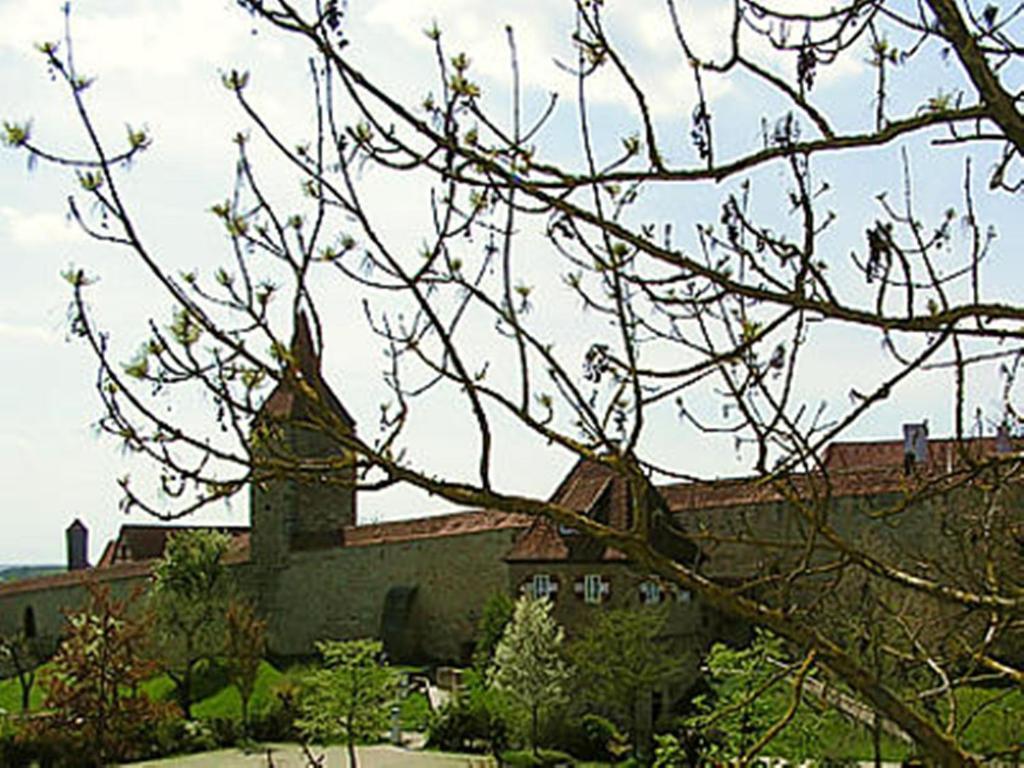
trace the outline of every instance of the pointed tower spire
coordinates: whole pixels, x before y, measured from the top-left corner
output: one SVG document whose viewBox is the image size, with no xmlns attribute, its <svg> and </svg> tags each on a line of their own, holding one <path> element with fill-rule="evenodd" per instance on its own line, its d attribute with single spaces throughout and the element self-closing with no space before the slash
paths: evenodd
<svg viewBox="0 0 1024 768">
<path fill-rule="evenodd" d="M 344 406 L 323 379 L 321 372 L 321 351 L 316 348 L 310 326 L 305 312 L 300 310 L 297 314 L 290 349 L 299 373 L 305 382 L 317 392 L 323 403 L 339 417 L 344 424 L 350 428 L 355 428 L 355 421 Z M 302 418 L 306 411 L 304 398 L 283 380 L 268 397 L 260 411 L 260 415 L 283 419 L 294 418 Z"/>
<path fill-rule="evenodd" d="M 296 360 L 300 372 L 308 379 L 320 376 L 321 354 L 315 347 L 309 323 L 305 312 L 300 310 L 296 318 L 290 351 Z"/>
<path fill-rule="evenodd" d="M 256 444 L 254 462 L 258 469 L 264 457 L 269 457 L 294 462 L 294 473 L 281 477 L 271 477 L 250 486 L 251 553 L 268 585 L 272 583 L 277 569 L 286 564 L 290 552 L 340 546 L 344 528 L 356 524 L 356 463 L 354 455 L 339 443 L 339 433 L 355 434 L 355 421 L 323 379 L 321 368 L 322 348 L 318 349 L 306 313 L 297 312 L 290 349 L 291 375 L 283 376 L 260 410 L 254 426 L 273 425 Z M 324 407 L 340 421 L 340 429 L 324 428 L 322 421 Z"/>
</svg>

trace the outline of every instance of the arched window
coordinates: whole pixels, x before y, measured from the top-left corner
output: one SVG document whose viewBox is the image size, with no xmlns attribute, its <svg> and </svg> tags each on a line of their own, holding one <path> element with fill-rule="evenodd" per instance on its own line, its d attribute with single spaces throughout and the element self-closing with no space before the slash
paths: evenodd
<svg viewBox="0 0 1024 768">
<path fill-rule="evenodd" d="M 33 608 L 30 606 L 25 607 L 23 623 L 24 633 L 26 639 L 32 639 L 36 637 L 37 633 L 36 622 Z"/>
</svg>

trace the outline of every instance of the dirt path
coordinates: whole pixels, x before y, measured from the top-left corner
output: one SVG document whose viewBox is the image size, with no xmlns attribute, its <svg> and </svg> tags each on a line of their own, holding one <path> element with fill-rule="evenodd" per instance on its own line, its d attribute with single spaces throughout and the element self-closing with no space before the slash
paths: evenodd
<svg viewBox="0 0 1024 768">
<path fill-rule="evenodd" d="M 268 768 L 267 752 L 269 748 L 274 768 L 306 768 L 307 764 L 298 746 L 294 745 L 277 744 L 264 747 L 262 752 L 245 753 L 239 749 L 223 750 L 131 764 L 136 768 L 168 768 L 175 765 L 184 768 Z M 491 759 L 480 756 L 411 751 L 391 746 L 377 745 L 358 748 L 359 768 L 493 768 L 495 764 Z M 325 749 L 320 748 L 313 750 L 316 755 L 325 755 L 326 759 L 322 764 L 323 768 L 347 768 L 347 758 L 343 747 L 332 747 Z"/>
</svg>

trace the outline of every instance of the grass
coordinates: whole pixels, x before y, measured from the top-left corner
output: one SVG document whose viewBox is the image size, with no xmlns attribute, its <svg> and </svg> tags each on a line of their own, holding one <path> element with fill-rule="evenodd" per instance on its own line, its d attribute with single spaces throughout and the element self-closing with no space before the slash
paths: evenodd
<svg viewBox="0 0 1024 768">
<path fill-rule="evenodd" d="M 21 688 L 17 678 L 13 677 L 0 680 L 0 709 L 12 713 L 19 713 L 21 709 Z M 37 671 L 36 682 L 30 693 L 30 709 L 35 710 L 41 708 L 43 695 L 42 689 L 38 682 L 42 673 L 45 669 L 45 665 Z"/>
<path fill-rule="evenodd" d="M 195 686 L 196 694 L 192 709 L 193 716 L 199 719 L 241 719 L 241 698 L 236 688 L 229 684 L 222 668 L 216 665 L 211 665 L 198 674 Z M 259 668 L 253 693 L 249 706 L 250 715 L 255 715 L 268 711 L 275 701 L 274 688 L 288 677 L 268 662 L 262 661 Z M 174 700 L 174 684 L 165 673 L 146 682 L 142 689 L 153 699 L 167 701 Z"/>
<path fill-rule="evenodd" d="M 836 760 L 871 760 L 874 756 L 872 734 L 868 727 L 854 723 L 833 709 L 824 710 L 811 699 L 805 698 L 794 720 L 763 752 L 769 755 L 796 759 L 829 758 Z M 1010 753 L 1024 742 L 1024 692 L 1019 688 L 990 688 L 972 687 L 959 690 L 957 695 L 958 719 L 963 746 L 969 751 L 980 754 L 996 755 Z M 903 761 L 917 753 L 914 746 L 883 734 L 881 745 L 882 758 L 887 761 Z M 789 695 L 769 694 L 770 717 L 773 721 L 783 715 L 790 703 Z M 941 702 L 936 719 L 943 723 L 949 708 Z"/>
<path fill-rule="evenodd" d="M 965 746 L 972 751 L 991 753 L 1000 753 L 1018 749 L 1024 742 L 1024 689 L 976 688 L 958 690 L 957 700 L 961 727 L 966 724 L 962 736 Z"/>
</svg>

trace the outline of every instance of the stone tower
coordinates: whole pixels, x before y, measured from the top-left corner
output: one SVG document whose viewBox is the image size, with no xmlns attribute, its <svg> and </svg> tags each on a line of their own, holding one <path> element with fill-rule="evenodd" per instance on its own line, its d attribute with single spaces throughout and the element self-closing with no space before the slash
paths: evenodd
<svg viewBox="0 0 1024 768">
<path fill-rule="evenodd" d="M 251 559 L 261 569 L 276 569 L 286 564 L 289 552 L 339 546 L 342 540 L 342 527 L 356 524 L 355 463 L 350 463 L 352 456 L 315 424 L 322 419 L 333 421 L 341 432 L 354 433 L 356 423 L 321 377 L 321 351 L 316 349 L 305 314 L 298 314 L 291 346 L 294 381 L 283 380 L 265 401 L 254 424 L 256 432 L 253 450 L 254 465 L 264 480 L 250 484 Z"/>
<path fill-rule="evenodd" d="M 76 518 L 66 530 L 67 569 L 71 571 L 82 570 L 89 567 L 88 556 L 88 530 L 81 520 Z"/>
</svg>

